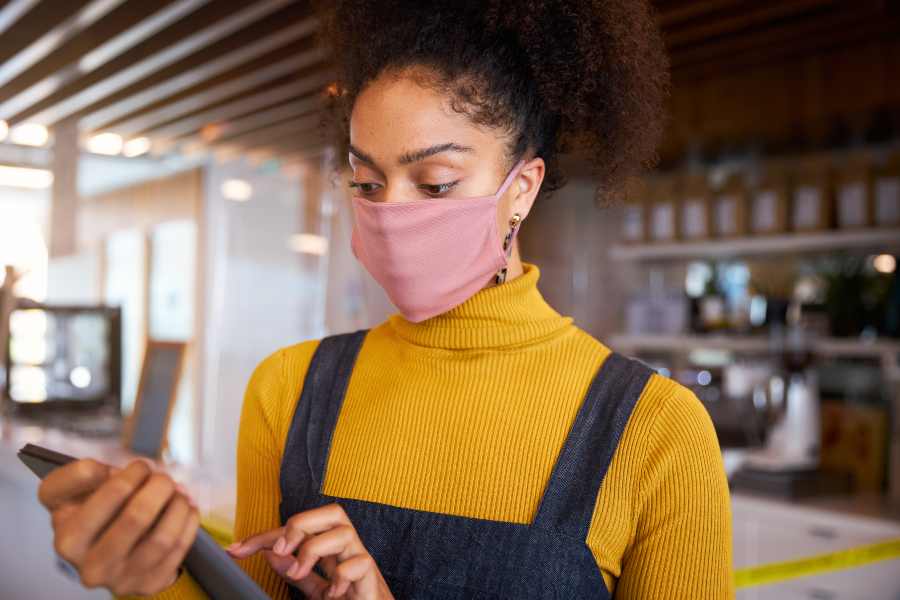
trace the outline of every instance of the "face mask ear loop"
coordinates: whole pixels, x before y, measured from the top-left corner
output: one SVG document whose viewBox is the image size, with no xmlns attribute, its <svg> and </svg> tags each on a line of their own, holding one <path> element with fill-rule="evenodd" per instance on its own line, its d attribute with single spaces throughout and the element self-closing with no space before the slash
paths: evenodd
<svg viewBox="0 0 900 600">
<path fill-rule="evenodd" d="M 515 213 L 510 221 L 510 232 L 504 237 L 503 248 L 507 259 L 511 256 L 512 242 L 519 229 L 522 219 L 520 214 Z M 512 169 L 496 194 L 497 200 L 501 197 L 518 174 L 525 161 L 524 159 L 520 159 Z M 507 276 L 508 268 L 504 267 L 495 274 L 494 280 L 497 285 L 504 283 Z"/>
<path fill-rule="evenodd" d="M 498 200 L 506 191 L 521 169 L 526 160 L 522 159 L 517 162 L 508 174 L 506 178 L 502 183 L 495 195 Z"/>
</svg>

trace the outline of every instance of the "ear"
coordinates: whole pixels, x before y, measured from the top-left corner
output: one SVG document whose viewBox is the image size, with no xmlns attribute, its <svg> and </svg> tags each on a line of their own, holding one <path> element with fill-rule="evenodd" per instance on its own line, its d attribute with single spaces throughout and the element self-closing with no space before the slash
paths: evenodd
<svg viewBox="0 0 900 600">
<path fill-rule="evenodd" d="M 535 157 L 525 163 L 522 167 L 512 186 L 517 188 L 517 193 L 512 202 L 512 212 L 520 214 L 523 220 L 526 218 L 537 196 L 545 174 L 545 164 L 542 158 Z"/>
</svg>

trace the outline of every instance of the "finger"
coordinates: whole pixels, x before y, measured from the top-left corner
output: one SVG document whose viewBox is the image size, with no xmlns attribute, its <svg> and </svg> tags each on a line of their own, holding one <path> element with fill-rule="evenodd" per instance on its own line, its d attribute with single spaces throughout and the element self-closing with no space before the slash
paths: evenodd
<svg viewBox="0 0 900 600">
<path fill-rule="evenodd" d="M 175 495 L 166 507 L 157 524 L 142 538 L 135 545 L 128 559 L 129 570 L 149 568 L 161 562 L 176 545 L 191 515 L 191 506 L 188 500 L 180 495 Z"/>
<path fill-rule="evenodd" d="M 265 549 L 263 553 L 271 567 L 277 574 L 283 577 L 287 577 L 286 572 L 297 562 L 293 556 L 283 556 L 274 552 L 271 550 Z"/>
<path fill-rule="evenodd" d="M 100 486 L 109 476 L 110 467 L 92 459 L 81 459 L 57 468 L 50 472 L 41 483 L 38 489 L 38 499 L 48 510 L 52 510 L 64 503 L 69 502 L 79 497 L 92 492 Z"/>
<path fill-rule="evenodd" d="M 353 527 L 349 519 L 341 507 L 334 503 L 299 513 L 290 518 L 285 525 L 285 539 L 284 544 L 277 544 L 273 549 L 281 555 L 292 554 L 303 541 L 311 535 L 329 530 L 335 527 L 346 525 Z"/>
<path fill-rule="evenodd" d="M 325 574 L 331 579 L 335 569 L 338 564 L 337 556 L 331 555 L 320 558 L 319 562 Z"/>
<path fill-rule="evenodd" d="M 374 598 L 378 589 L 378 574 L 376 565 L 373 558 L 368 554 L 362 554 L 350 558 L 338 564 L 334 574 L 331 579 L 331 593 L 328 597 L 340 597 L 346 594 L 351 585 L 354 585 L 355 596 L 366 598 Z"/>
<path fill-rule="evenodd" d="M 311 572 L 304 577 L 299 579 L 290 578 L 286 574 L 287 570 L 296 563 L 292 555 L 284 556 L 277 554 L 270 550 L 265 550 L 264 555 L 272 568 L 292 585 L 300 589 L 304 596 L 308 598 L 322 598 L 329 585 L 329 581 L 323 578 L 315 572 Z"/>
<path fill-rule="evenodd" d="M 84 555 L 97 536 L 107 524 L 119 511 L 134 491 L 140 486 L 150 473 L 149 469 L 143 463 L 135 461 L 122 471 L 112 476 L 105 482 L 79 507 L 78 512 L 69 519 L 55 535 L 55 548 L 62 557 L 76 565 L 80 564 Z"/>
<path fill-rule="evenodd" d="M 196 537 L 200 522 L 199 511 L 192 507 L 186 524 L 181 532 L 175 545 L 162 561 L 148 571 L 148 576 L 144 579 L 141 592 L 146 595 L 158 593 L 173 583 L 173 577 L 190 549 Z"/>
<path fill-rule="evenodd" d="M 197 508 L 197 503 L 191 494 L 189 489 L 183 484 L 176 482 L 176 491 L 186 499 L 191 506 Z"/>
<path fill-rule="evenodd" d="M 161 473 L 155 473 L 131 496 L 114 520 L 88 549 L 84 556 L 84 562 L 81 569 L 82 577 L 92 581 L 114 581 L 129 562 L 129 555 L 136 542 L 151 530 L 174 492 L 174 484 L 169 477 Z"/>
<path fill-rule="evenodd" d="M 356 554 L 364 553 L 364 549 L 357 550 L 355 529 L 350 525 L 342 525 L 314 536 L 305 541 L 300 547 L 297 554 L 296 564 L 288 572 L 288 576 L 296 579 L 304 577 L 321 558 L 327 556 L 335 556 L 342 561 Z"/>
<path fill-rule="evenodd" d="M 74 503 L 66 503 L 59 506 L 50 513 L 52 526 L 55 532 L 56 531 L 62 528 L 64 524 L 75 514 L 78 513 L 79 505 Z"/>
<path fill-rule="evenodd" d="M 238 541 L 225 549 L 232 555 L 237 558 L 246 558 L 264 549 L 272 549 L 278 539 L 282 537 L 285 529 L 282 527 L 254 535 L 242 541 Z"/>
<path fill-rule="evenodd" d="M 89 556 L 126 558 L 140 539 L 149 534 L 175 493 L 175 483 L 164 473 L 153 473 L 130 498 L 116 518 L 107 528 L 88 552 Z"/>
</svg>

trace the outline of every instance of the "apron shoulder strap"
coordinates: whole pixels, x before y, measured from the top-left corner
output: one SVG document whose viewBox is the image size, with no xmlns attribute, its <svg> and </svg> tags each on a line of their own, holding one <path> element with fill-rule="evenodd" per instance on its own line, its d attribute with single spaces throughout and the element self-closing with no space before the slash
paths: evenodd
<svg viewBox="0 0 900 600">
<path fill-rule="evenodd" d="M 580 539 L 585 539 L 592 519 L 598 493 L 622 434 L 637 401 L 654 370 L 641 361 L 612 351 L 603 362 L 593 380 L 578 412 L 555 465 L 541 501 L 534 523 Z"/>
<path fill-rule="evenodd" d="M 321 340 L 309 365 L 288 433 L 281 462 L 280 483 L 282 498 L 282 513 L 287 506 L 301 505 L 307 496 L 320 494 L 332 436 L 355 362 L 368 330 L 360 330 L 356 332 L 325 337 Z"/>
</svg>

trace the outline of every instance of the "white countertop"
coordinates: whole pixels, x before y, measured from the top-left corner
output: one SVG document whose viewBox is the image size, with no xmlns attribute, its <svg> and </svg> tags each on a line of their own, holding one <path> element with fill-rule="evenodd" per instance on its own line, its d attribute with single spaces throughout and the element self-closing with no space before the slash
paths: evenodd
<svg viewBox="0 0 900 600">
<path fill-rule="evenodd" d="M 6 481 L 31 481 L 35 476 L 16 458 L 16 452 L 27 443 L 35 444 L 79 458 L 91 458 L 117 466 L 123 466 L 138 456 L 125 449 L 117 437 L 91 438 L 55 428 L 38 425 L 32 422 L 0 417 L 0 474 Z M 212 475 L 216 470 L 199 465 L 185 465 L 157 460 L 157 464 L 188 489 L 203 514 L 232 519 L 236 492 L 233 478 L 225 478 Z"/>
</svg>

